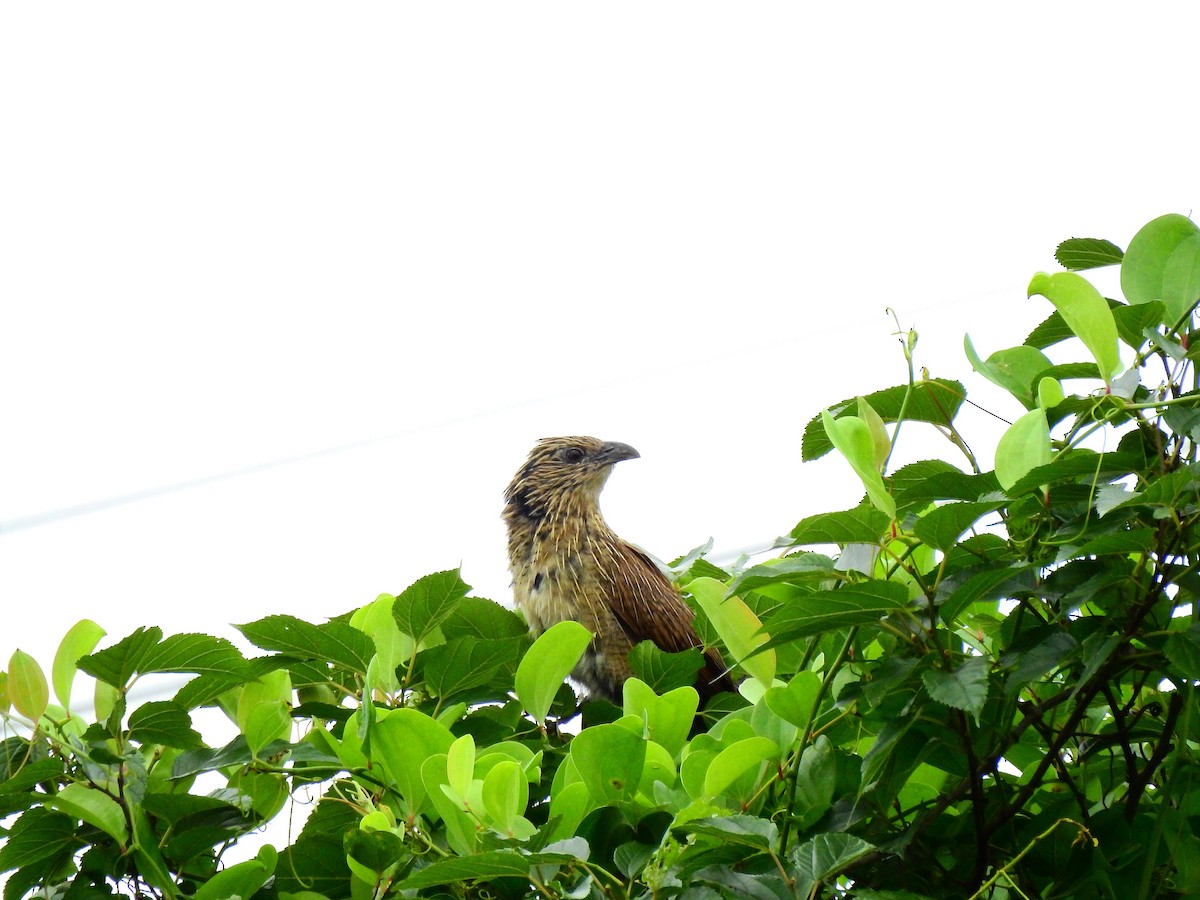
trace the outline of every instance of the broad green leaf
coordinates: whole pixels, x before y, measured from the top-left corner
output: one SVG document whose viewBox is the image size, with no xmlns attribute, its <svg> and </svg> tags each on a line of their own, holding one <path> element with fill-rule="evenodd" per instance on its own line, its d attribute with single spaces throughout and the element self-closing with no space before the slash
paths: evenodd
<svg viewBox="0 0 1200 900">
<path fill-rule="evenodd" d="M 56 795 L 47 798 L 44 803 L 47 807 L 81 820 L 101 830 L 113 838 L 123 849 L 129 843 L 129 834 L 123 809 L 119 803 L 111 797 L 97 789 L 78 783 L 71 783 L 62 788 Z"/>
<path fill-rule="evenodd" d="M 768 616 L 766 624 L 773 645 L 849 626 L 875 624 L 886 615 L 905 608 L 908 603 L 908 590 L 899 582 L 872 580 L 855 584 L 847 584 L 835 590 L 823 591 L 807 596 L 800 602 L 782 604 Z"/>
<path fill-rule="evenodd" d="M 844 869 L 852 863 L 876 851 L 875 847 L 859 838 L 845 833 L 823 833 L 796 847 L 790 855 L 790 860 L 796 871 L 796 896 L 816 896 L 813 889 L 816 885 L 831 881 Z"/>
<path fill-rule="evenodd" d="M 518 614 L 489 599 L 472 596 L 462 598 L 440 625 L 441 631 L 448 642 L 457 637 L 470 636 L 486 640 L 527 636 L 528 627 Z"/>
<path fill-rule="evenodd" d="M 773 687 L 766 692 L 764 700 L 770 710 L 799 729 L 807 728 L 820 687 L 821 680 L 816 673 L 811 671 L 802 671 L 795 674 L 785 687 Z"/>
<path fill-rule="evenodd" d="M 290 679 L 286 671 L 274 671 L 245 684 L 239 695 L 237 706 L 237 724 L 253 754 L 257 757 L 260 751 L 272 742 L 287 739 L 291 731 L 290 701 L 292 692 Z"/>
<path fill-rule="evenodd" d="M 399 882 L 398 887 L 402 890 L 414 890 L 446 884 L 470 883 L 505 878 L 513 878 L 527 881 L 531 870 L 536 866 L 559 866 L 575 862 L 578 858 L 574 852 L 556 853 L 551 852 L 529 853 L 506 849 L 483 852 L 463 857 L 440 859 Z"/>
<path fill-rule="evenodd" d="M 141 705 L 129 717 L 129 738 L 144 745 L 158 744 L 185 749 L 203 748 L 204 743 L 199 733 L 192 728 L 192 721 L 186 709 L 173 701 L 151 701 Z"/>
<path fill-rule="evenodd" d="M 458 569 L 430 574 L 420 578 L 398 596 L 393 607 L 393 614 L 400 630 L 420 642 L 456 610 L 457 606 L 472 588 L 461 579 Z"/>
<path fill-rule="evenodd" d="M 689 583 L 688 588 L 736 661 L 766 689 L 772 685 L 776 668 L 776 657 L 773 650 L 760 651 L 769 638 L 762 631 L 762 623 L 739 596 L 727 594 L 726 585 L 715 579 L 705 577 L 695 579 Z"/>
<path fill-rule="evenodd" d="M 734 815 L 713 817 L 680 825 L 678 830 L 688 833 L 706 835 L 717 838 L 724 844 L 738 845 L 764 851 L 777 848 L 778 839 L 778 829 L 775 823 L 767 819 L 746 815 Z"/>
<path fill-rule="evenodd" d="M 964 338 L 964 349 L 973 369 L 993 383 L 1008 391 L 1029 410 L 1035 405 L 1031 387 L 1035 378 L 1039 373 L 1052 366 L 1052 362 L 1039 350 L 1026 344 L 992 353 L 986 361 L 980 358 L 967 334 Z"/>
<path fill-rule="evenodd" d="M 649 640 L 636 644 L 629 654 L 629 662 L 634 675 L 650 686 L 656 692 L 665 692 L 681 687 L 694 685 L 698 673 L 704 662 L 703 654 L 697 647 L 678 652 L 663 651 Z"/>
<path fill-rule="evenodd" d="M 14 708 L 35 725 L 48 708 L 49 692 L 47 682 L 40 666 L 30 655 L 18 649 L 14 651 L 9 660 L 7 686 L 9 700 Z"/>
<path fill-rule="evenodd" d="M 502 668 L 513 671 L 527 640 L 526 636 L 483 639 L 468 634 L 450 639 L 446 643 L 422 651 L 418 658 L 421 677 L 433 695 L 443 699 L 489 684 Z"/>
<path fill-rule="evenodd" d="M 255 858 L 235 864 L 218 872 L 204 883 L 193 896 L 194 900 L 248 900 L 264 886 L 274 873 L 279 855 L 272 845 L 266 843 L 259 850 Z"/>
<path fill-rule="evenodd" d="M 864 505 L 846 511 L 815 514 L 800 521 L 793 529 L 790 535 L 791 543 L 798 545 L 825 544 L 876 543 L 883 537 L 891 522 L 891 518 L 873 506 Z"/>
<path fill-rule="evenodd" d="M 763 737 L 751 737 L 736 742 L 720 751 L 707 768 L 702 795 L 706 799 L 713 799 L 721 795 L 739 778 L 753 767 L 758 767 L 762 762 L 777 757 L 780 750 L 773 740 Z"/>
<path fill-rule="evenodd" d="M 650 739 L 661 745 L 673 756 L 677 756 L 685 744 L 699 705 L 699 697 L 694 687 L 688 686 L 679 687 L 660 696 L 647 684 L 635 677 L 630 677 L 623 685 L 623 709 L 626 715 L 640 716 L 643 720 Z"/>
<path fill-rule="evenodd" d="M 822 411 L 822 421 L 827 435 L 836 448 L 849 463 L 862 482 L 872 504 L 891 519 L 895 518 L 895 503 L 885 486 L 875 460 L 875 444 L 869 425 L 856 416 L 846 416 L 836 419 L 826 411 Z"/>
<path fill-rule="evenodd" d="M 1051 377 L 1043 377 L 1038 380 L 1037 391 L 1037 405 L 1045 411 L 1052 408 L 1065 401 L 1065 394 L 1059 381 Z"/>
<path fill-rule="evenodd" d="M 1051 450 L 1049 432 L 1045 411 L 1038 408 L 1023 414 L 1001 437 L 996 447 L 995 474 L 1000 484 L 1007 492 L 1023 477 L 1035 468 L 1051 463 Z"/>
<path fill-rule="evenodd" d="M 1086 238 L 1071 238 L 1060 243 L 1055 252 L 1055 259 L 1066 269 L 1077 271 L 1122 263 L 1123 253 L 1119 247 L 1107 240 Z"/>
<path fill-rule="evenodd" d="M 483 780 L 482 793 L 484 808 L 496 829 L 509 834 L 513 833 L 517 825 L 517 821 L 524 811 L 528 802 L 528 782 L 519 765 L 513 761 L 505 760 L 493 766 L 487 773 Z"/>
<path fill-rule="evenodd" d="M 81 658 L 77 664 L 80 670 L 117 688 L 124 688 L 136 672 L 140 671 L 143 662 L 162 638 L 162 630 L 156 627 L 138 629 L 114 645 L 96 653 Z"/>
<path fill-rule="evenodd" d="M 605 805 L 632 799 L 638 788 L 646 758 L 646 745 L 642 738 L 616 723 L 597 725 L 583 729 L 570 743 L 571 757 L 580 777 L 597 803 Z"/>
<path fill-rule="evenodd" d="M 931 697 L 942 704 L 971 713 L 977 723 L 987 697 L 989 662 L 985 657 L 970 657 L 954 670 L 929 669 L 922 673 L 922 682 Z"/>
<path fill-rule="evenodd" d="M 401 838 L 396 834 L 388 830 L 379 830 L 369 831 L 358 829 L 350 829 L 343 835 L 343 847 L 349 860 L 363 868 L 371 877 L 362 879 L 369 884 L 374 884 L 407 855 Z"/>
<path fill-rule="evenodd" d="M 1120 339 L 1135 350 L 1139 350 L 1146 342 L 1146 329 L 1162 325 L 1166 314 L 1166 306 L 1160 301 L 1155 300 L 1146 303 L 1131 305 L 1121 305 L 1113 307 L 1114 318 Z"/>
<path fill-rule="evenodd" d="M 553 625 L 534 641 L 518 667 L 515 678 L 515 692 L 525 711 L 538 723 L 544 722 L 558 690 L 579 661 L 592 639 L 592 634 L 581 624 L 568 620 Z"/>
<path fill-rule="evenodd" d="M 26 811 L 12 824 L 4 842 L 0 843 L 0 873 L 16 868 L 28 866 L 65 854 L 69 856 L 79 846 L 77 818 L 42 807 L 35 807 Z"/>
<path fill-rule="evenodd" d="M 1135 305 L 1159 300 L 1165 304 L 1167 325 L 1172 326 L 1184 317 L 1200 297 L 1200 230 L 1187 216 L 1168 214 L 1155 219 L 1143 227 L 1130 242 L 1121 265 L 1121 288 L 1127 299 Z"/>
<path fill-rule="evenodd" d="M 822 554 L 806 552 L 784 557 L 748 568 L 729 584 L 729 593 L 742 594 L 773 584 L 782 583 L 817 586 L 840 576 L 831 558 Z M 877 513 L 872 507 L 868 507 L 872 512 Z"/>
<path fill-rule="evenodd" d="M 478 820 L 468 812 L 468 804 L 474 799 L 478 800 L 477 807 L 482 808 L 482 798 L 465 797 L 457 794 L 448 786 L 447 755 L 437 754 L 426 758 L 420 765 L 421 777 L 428 800 L 443 821 L 446 840 L 452 850 L 463 856 L 475 853 L 478 848 L 481 831 Z"/>
<path fill-rule="evenodd" d="M 1030 282 L 1027 295 L 1042 295 L 1054 305 L 1074 334 L 1082 341 L 1092 354 L 1106 383 L 1122 368 L 1117 348 L 1117 332 L 1113 315 L 1106 301 L 1086 279 L 1072 272 L 1062 272 L 1053 274 L 1037 273 Z"/>
<path fill-rule="evenodd" d="M 907 383 L 863 396 L 884 422 L 897 422 L 902 410 L 905 421 L 916 421 L 947 425 L 951 423 L 965 397 L 965 390 L 960 382 L 944 379 L 929 379 L 918 382 L 910 388 Z M 806 424 L 802 440 L 802 460 L 807 461 L 817 459 L 834 449 L 824 427 L 822 414 L 818 414 Z M 839 418 L 853 414 L 857 409 L 858 397 L 853 397 L 827 407 Z"/>
<path fill-rule="evenodd" d="M 355 611 L 350 618 L 349 624 L 370 636 L 375 646 L 375 655 L 369 667 L 368 688 L 392 693 L 400 689 L 396 674 L 396 669 L 410 660 L 414 651 L 414 640 L 397 626 L 393 613 L 395 597 L 386 593 L 378 596 L 375 600 Z"/>
<path fill-rule="evenodd" d="M 954 575 L 944 579 L 939 587 L 935 600 L 940 616 L 949 625 L 953 625 L 964 610 L 973 604 L 985 600 L 997 600 L 1002 597 L 1009 596 L 1014 587 L 1032 591 L 1035 587 L 1029 566 L 1003 566 Z"/>
<path fill-rule="evenodd" d="M 418 814 L 426 808 L 426 791 L 422 775 L 422 765 L 427 758 L 436 755 L 447 755 L 455 738 L 446 727 L 422 712 L 412 709 L 396 709 L 375 724 L 371 732 L 370 748 L 373 761 L 381 763 L 390 783 L 406 801 L 412 814 Z"/>
<path fill-rule="evenodd" d="M 1186 631 L 1175 632 L 1168 636 L 1165 646 L 1165 652 L 1168 658 L 1188 680 L 1195 680 L 1200 679 L 1200 624 L 1194 624 Z"/>
<path fill-rule="evenodd" d="M 933 509 L 917 519 L 913 526 L 913 533 L 924 542 L 939 550 L 947 551 L 954 547 L 958 538 L 981 518 L 994 512 L 1003 505 L 1003 500 L 993 502 L 964 502 L 948 503 Z"/>
<path fill-rule="evenodd" d="M 77 669 L 79 659 L 91 653 L 106 633 L 99 625 L 88 619 L 82 619 L 69 630 L 60 643 L 52 667 L 52 681 L 56 697 L 63 708 L 69 710 L 71 689 Z"/>
<path fill-rule="evenodd" d="M 271 615 L 247 624 L 235 626 L 246 638 L 259 647 L 302 659 L 333 663 L 360 675 L 365 675 L 369 664 L 376 651 L 374 643 L 368 635 L 346 623 L 333 621 L 318 626 L 289 615 Z"/>
</svg>

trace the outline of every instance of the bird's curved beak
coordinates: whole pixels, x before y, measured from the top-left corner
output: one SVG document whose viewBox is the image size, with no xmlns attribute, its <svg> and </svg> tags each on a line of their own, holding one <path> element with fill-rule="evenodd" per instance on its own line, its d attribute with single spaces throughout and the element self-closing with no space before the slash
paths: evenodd
<svg viewBox="0 0 1200 900">
<path fill-rule="evenodd" d="M 627 444 L 618 442 L 606 442 L 596 456 L 596 461 L 604 465 L 610 465 L 621 461 L 640 457 L 639 451 Z"/>
</svg>

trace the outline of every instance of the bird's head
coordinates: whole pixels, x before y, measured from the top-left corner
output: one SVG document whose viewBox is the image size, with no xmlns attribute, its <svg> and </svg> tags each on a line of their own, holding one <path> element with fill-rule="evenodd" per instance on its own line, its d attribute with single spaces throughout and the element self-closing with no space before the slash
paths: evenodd
<svg viewBox="0 0 1200 900">
<path fill-rule="evenodd" d="M 639 452 L 625 443 L 603 441 L 594 437 L 571 436 L 546 438 L 539 441 L 515 476 L 505 492 L 505 518 L 535 519 L 556 512 L 582 511 L 589 504 L 594 506 L 614 464 L 620 461 L 639 457 Z"/>
</svg>

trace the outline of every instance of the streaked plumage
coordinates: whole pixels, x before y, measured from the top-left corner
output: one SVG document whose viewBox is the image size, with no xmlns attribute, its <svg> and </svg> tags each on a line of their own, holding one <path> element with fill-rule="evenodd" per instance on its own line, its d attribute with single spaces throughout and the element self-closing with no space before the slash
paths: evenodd
<svg viewBox="0 0 1200 900">
<path fill-rule="evenodd" d="M 598 497 L 615 463 L 640 455 L 631 446 L 586 437 L 559 437 L 540 440 L 506 490 L 503 516 L 508 529 L 508 547 L 515 601 L 536 634 L 565 619 L 577 620 L 596 636 L 573 675 L 591 694 L 621 703 L 622 684 L 631 673 L 626 655 L 635 644 L 648 639 L 667 652 L 703 646 L 692 625 L 693 614 L 668 580 L 644 552 L 621 539 L 609 528 L 600 511 Z M 733 688 L 718 651 L 709 648 L 696 685 L 702 699 Z"/>
</svg>

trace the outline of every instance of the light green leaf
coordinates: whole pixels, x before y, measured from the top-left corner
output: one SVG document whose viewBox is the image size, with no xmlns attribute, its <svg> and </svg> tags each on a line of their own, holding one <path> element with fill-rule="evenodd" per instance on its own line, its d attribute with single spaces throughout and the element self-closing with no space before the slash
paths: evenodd
<svg viewBox="0 0 1200 900">
<path fill-rule="evenodd" d="M 528 782 L 518 764 L 510 760 L 504 760 L 493 766 L 483 780 L 482 796 L 485 810 L 490 817 L 496 829 L 506 833 L 512 832 L 518 817 L 524 811 L 528 801 Z"/>
<path fill-rule="evenodd" d="M 831 442 L 849 463 L 862 482 L 872 504 L 891 519 L 895 518 L 895 503 L 885 486 L 875 461 L 875 443 L 868 425 L 861 419 L 855 416 L 844 416 L 835 419 L 826 409 L 821 415 L 822 424 Z"/>
<path fill-rule="evenodd" d="M 1021 416 L 1001 437 L 996 447 L 995 473 L 1000 485 L 1006 490 L 1010 489 L 1025 475 L 1037 467 L 1049 464 L 1051 460 L 1051 451 L 1049 431 L 1045 411 L 1039 407 Z"/>
<path fill-rule="evenodd" d="M 1168 214 L 1155 219 L 1143 227 L 1131 241 L 1123 259 L 1121 269 L 1121 288 L 1127 299 L 1135 305 L 1161 299 L 1166 307 L 1166 325 L 1171 326 L 1183 318 L 1200 297 L 1200 230 L 1187 216 Z"/>
<path fill-rule="evenodd" d="M 613 723 L 598 725 L 583 729 L 570 743 L 571 757 L 580 777 L 597 803 L 604 805 L 632 799 L 638 788 L 646 758 L 646 743 L 642 738 L 621 725 Z"/>
<path fill-rule="evenodd" d="M 771 711 L 798 728 L 806 728 L 819 690 L 821 681 L 817 674 L 811 671 L 801 671 L 792 677 L 789 683 L 783 687 L 774 687 L 767 691 L 764 698 L 766 704 Z"/>
<path fill-rule="evenodd" d="M 466 734 L 453 741 L 447 753 L 447 771 L 448 785 L 461 799 L 469 796 L 474 773 L 475 761 L 475 746 L 474 739 L 471 734 Z"/>
<path fill-rule="evenodd" d="M 751 737 L 736 742 L 720 751 L 709 765 L 704 779 L 703 797 L 710 800 L 720 796 L 741 776 L 764 761 L 779 755 L 779 748 L 774 741 L 764 737 Z"/>
<path fill-rule="evenodd" d="M 455 738 L 447 728 L 426 714 L 414 709 L 395 709 L 375 724 L 371 731 L 370 748 L 372 760 L 381 763 L 390 783 L 407 803 L 411 814 L 421 813 L 426 807 L 427 794 L 422 775 L 422 765 L 426 758 L 437 755 L 446 756 Z"/>
<path fill-rule="evenodd" d="M 872 439 L 874 450 L 874 466 L 876 471 L 880 471 L 890 455 L 891 449 L 891 441 L 886 430 L 884 421 L 865 398 L 859 396 L 857 406 L 858 416 L 867 426 Z"/>
<path fill-rule="evenodd" d="M 263 887 L 275 872 L 278 854 L 273 845 L 265 844 L 259 850 L 256 858 L 232 865 L 214 875 L 201 886 L 192 897 L 196 900 L 248 900 Z"/>
<path fill-rule="evenodd" d="M 741 598 L 735 595 L 726 596 L 726 585 L 714 578 L 702 577 L 691 580 L 688 588 L 737 662 L 766 689 L 773 683 L 776 666 L 775 651 L 757 652 L 769 639 L 768 635 L 761 633 L 762 623 Z"/>
<path fill-rule="evenodd" d="M 699 695 L 692 686 L 679 687 L 660 696 L 646 684 L 634 676 L 626 680 L 623 689 L 623 709 L 626 715 L 639 716 L 644 720 L 649 738 L 662 746 L 673 756 L 677 756 L 684 746 L 699 705 Z"/>
<path fill-rule="evenodd" d="M 1065 400 L 1065 394 L 1059 381 L 1049 376 L 1039 379 L 1037 390 L 1037 405 L 1044 410 L 1049 410 L 1061 403 Z"/>
<path fill-rule="evenodd" d="M 518 667 L 515 678 L 515 692 L 525 711 L 538 723 L 544 722 L 557 691 L 579 661 L 592 639 L 592 634 L 581 624 L 569 620 L 556 623 L 538 637 L 526 653 Z"/>
<path fill-rule="evenodd" d="M 1102 295 L 1083 277 L 1073 272 L 1063 272 L 1054 274 L 1036 273 L 1030 283 L 1027 295 L 1042 295 L 1054 305 L 1071 331 L 1082 341 L 1092 354 L 1106 383 L 1121 370 L 1121 363 L 1118 352 L 1117 331 L 1112 312 Z"/>
<path fill-rule="evenodd" d="M 411 636 L 419 642 L 444 620 L 452 615 L 458 605 L 471 589 L 461 578 L 458 570 L 449 570 L 428 575 L 421 578 L 396 597 L 393 609 L 394 618 L 401 631 Z"/>
<path fill-rule="evenodd" d="M 123 849 L 128 845 L 129 834 L 123 810 L 119 803 L 104 793 L 94 788 L 78 783 L 67 784 L 58 794 L 45 798 L 44 806 L 81 820 L 103 831 L 117 841 Z"/>
<path fill-rule="evenodd" d="M 52 681 L 56 697 L 64 709 L 70 710 L 70 694 L 79 659 L 91 653 L 106 633 L 98 624 L 88 619 L 82 619 L 69 630 L 60 643 L 52 667 Z"/>
<path fill-rule="evenodd" d="M 30 721 L 36 724 L 46 710 L 49 700 L 49 691 L 45 677 L 38 663 L 28 654 L 18 649 L 11 655 L 8 667 L 8 696 L 13 707 Z"/>
<path fill-rule="evenodd" d="M 985 361 L 979 357 L 968 335 L 964 339 L 964 349 L 973 369 L 993 383 L 1008 391 L 1028 409 L 1034 406 L 1032 388 L 1034 377 L 1054 364 L 1036 347 L 1022 345 L 995 352 Z"/>
<path fill-rule="evenodd" d="M 290 735 L 292 721 L 290 714 L 291 684 L 289 674 L 283 670 L 267 673 L 243 686 L 238 698 L 237 713 L 238 726 L 255 756 L 272 741 L 287 739 Z"/>
</svg>

